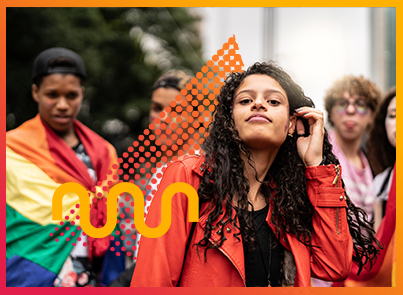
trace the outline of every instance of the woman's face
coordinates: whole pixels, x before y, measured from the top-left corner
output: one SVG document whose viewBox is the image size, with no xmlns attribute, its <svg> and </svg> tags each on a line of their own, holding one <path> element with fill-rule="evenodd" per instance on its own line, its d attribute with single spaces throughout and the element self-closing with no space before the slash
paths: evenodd
<svg viewBox="0 0 403 295">
<path fill-rule="evenodd" d="M 246 148 L 251 149 L 266 149 L 269 147 L 278 149 L 285 140 L 288 132 L 294 132 L 294 120 L 290 121 L 288 99 L 284 90 L 277 81 L 267 75 L 259 74 L 254 74 L 245 78 L 236 91 L 235 91 L 233 103 L 233 117 L 237 131 Z"/>
<path fill-rule="evenodd" d="M 396 148 L 396 97 L 394 97 L 389 104 L 388 109 L 387 107 L 387 112 L 385 120 L 385 127 L 388 139 L 391 145 L 395 148 Z"/>
<path fill-rule="evenodd" d="M 179 94 L 184 100 L 184 97 L 180 93 L 180 91 L 174 88 L 168 88 L 160 87 L 155 90 L 152 94 L 151 102 L 151 106 L 149 116 L 150 123 L 154 123 L 155 125 L 154 133 L 155 133 L 156 139 L 161 141 L 161 144 L 166 145 L 169 149 L 173 143 L 171 139 L 170 141 L 171 133 L 176 133 L 176 130 L 172 130 L 171 125 L 166 123 L 167 114 L 161 118 L 160 113 L 164 111 L 166 107 L 170 106 L 171 102 L 175 100 Z M 157 118 L 161 119 L 159 123 L 155 124 L 154 121 Z M 181 104 L 178 101 L 177 104 Z"/>
</svg>

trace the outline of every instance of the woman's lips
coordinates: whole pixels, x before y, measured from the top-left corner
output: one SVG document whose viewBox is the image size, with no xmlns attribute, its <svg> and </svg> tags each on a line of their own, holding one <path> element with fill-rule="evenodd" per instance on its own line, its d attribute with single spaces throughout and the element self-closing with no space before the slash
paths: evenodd
<svg viewBox="0 0 403 295">
<path fill-rule="evenodd" d="M 70 116 L 55 116 L 54 115 L 53 120 L 56 122 L 60 124 L 65 124 L 70 122 L 71 118 Z"/>
<path fill-rule="evenodd" d="M 248 122 L 255 121 L 261 121 L 270 122 L 267 118 L 261 117 L 253 117 L 249 119 Z"/>
<path fill-rule="evenodd" d="M 251 115 L 247 120 L 247 122 L 256 121 L 272 122 L 271 121 L 267 116 L 266 116 L 262 114 L 253 114 L 255 115 Z"/>
</svg>

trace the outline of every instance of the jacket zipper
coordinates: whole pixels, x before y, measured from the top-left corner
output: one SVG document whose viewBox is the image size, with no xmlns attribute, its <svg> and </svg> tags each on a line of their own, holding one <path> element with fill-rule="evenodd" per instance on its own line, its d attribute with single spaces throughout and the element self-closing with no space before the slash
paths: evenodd
<svg viewBox="0 0 403 295">
<path fill-rule="evenodd" d="M 335 180 L 334 178 L 333 184 L 336 185 L 337 188 L 339 188 L 340 169 L 340 165 L 336 165 L 335 167 L 336 175 Z M 336 231 L 338 235 L 340 234 L 339 229 L 339 207 L 337 207 L 336 210 Z"/>
<path fill-rule="evenodd" d="M 238 272 L 243 282 L 245 287 L 246 287 L 246 284 L 244 279 L 241 274 L 241 273 L 237 267 L 227 254 L 219 247 L 218 248 L 216 244 L 214 244 L 214 243 L 210 238 L 209 241 L 215 246 L 216 246 L 217 249 L 227 257 L 236 269 Z"/>
</svg>

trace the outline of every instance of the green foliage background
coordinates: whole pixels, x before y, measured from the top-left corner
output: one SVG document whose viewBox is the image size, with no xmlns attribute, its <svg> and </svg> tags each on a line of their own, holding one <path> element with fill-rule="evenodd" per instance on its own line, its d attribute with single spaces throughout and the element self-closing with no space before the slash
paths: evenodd
<svg viewBox="0 0 403 295">
<path fill-rule="evenodd" d="M 205 63 L 202 59 L 202 49 L 198 26 L 200 18 L 187 8 L 7 8 L 6 15 L 7 45 L 7 85 L 7 130 L 13 129 L 37 114 L 37 107 L 31 98 L 32 68 L 34 59 L 42 50 L 52 47 L 65 47 L 76 51 L 84 60 L 89 78 L 84 84 L 86 89 L 84 102 L 78 119 L 114 144 L 119 154 L 132 143 L 148 124 L 148 116 L 152 84 L 164 72 L 171 69 L 184 69 L 195 74 Z"/>
</svg>

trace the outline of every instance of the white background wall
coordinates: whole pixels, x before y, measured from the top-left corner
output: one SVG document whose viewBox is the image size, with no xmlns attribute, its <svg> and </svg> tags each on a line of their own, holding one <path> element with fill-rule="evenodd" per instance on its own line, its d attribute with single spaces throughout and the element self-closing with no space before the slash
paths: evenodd
<svg viewBox="0 0 403 295">
<path fill-rule="evenodd" d="M 234 33 L 239 47 L 239 51 L 246 67 L 257 61 L 267 60 L 267 55 L 271 52 L 270 58 L 278 62 L 304 90 L 307 96 L 311 97 L 318 108 L 324 111 L 323 100 L 326 91 L 335 80 L 347 74 L 360 75 L 372 79 L 371 74 L 371 33 L 370 8 L 272 8 L 273 13 L 268 26 L 264 21 L 270 8 L 198 8 L 197 10 L 203 18 L 201 26 L 204 49 L 204 58 L 209 59 Z M 271 36 L 270 51 L 264 43 L 264 36 Z"/>
</svg>

